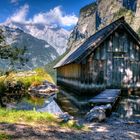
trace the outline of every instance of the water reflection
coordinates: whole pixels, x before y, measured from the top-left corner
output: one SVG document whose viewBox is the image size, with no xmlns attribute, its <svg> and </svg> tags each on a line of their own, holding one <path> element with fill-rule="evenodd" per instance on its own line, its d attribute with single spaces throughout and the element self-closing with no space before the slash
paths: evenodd
<svg viewBox="0 0 140 140">
<path fill-rule="evenodd" d="M 122 97 L 122 98 L 118 106 L 117 112 L 119 115 L 119 117 L 124 118 L 129 118 L 127 119 L 134 118 L 139 118 L 140 120 L 140 97 L 135 95 L 130 95 L 127 97 Z"/>
<path fill-rule="evenodd" d="M 40 112 L 46 112 L 56 114 L 61 114 L 62 112 L 61 108 L 58 105 L 55 99 L 55 95 L 48 97 L 40 97 L 28 96 L 23 98 L 20 102 L 16 103 L 9 104 L 8 103 L 7 108 L 21 110 L 34 110 Z"/>
<path fill-rule="evenodd" d="M 140 96 L 134 95 L 128 95 L 127 97 L 127 92 L 124 97 L 123 94 L 120 100 L 117 104 L 117 108 L 116 106 L 115 109 L 116 107 L 115 112 L 118 114 L 117 117 L 125 119 L 140 119 Z M 75 106 L 74 100 L 78 105 L 78 101 L 80 105 L 80 99 L 78 100 L 77 98 L 77 101 L 75 96 L 71 94 L 69 95 L 70 94 L 65 94 L 62 92 L 58 94 L 58 100 L 64 111 L 67 112 L 72 115 L 80 117 L 85 115 L 85 112 L 87 113 L 89 111 L 87 107 L 86 110 L 85 109 L 85 108 L 81 106 L 79 107 Z"/>
<path fill-rule="evenodd" d="M 30 96 L 25 97 L 17 103 L 8 104 L 7 107 L 12 109 L 23 110 L 33 110 L 41 112 L 47 112 L 55 114 L 59 114 L 63 113 L 63 111 L 67 112 L 72 115 L 78 117 L 83 117 L 88 110 L 84 109 L 83 107 L 79 108 L 77 104 L 76 106 L 74 103 L 74 100 L 76 103 L 80 103 L 80 100 L 75 100 L 75 98 L 72 94 L 70 97 L 69 93 L 67 96 L 67 94 L 57 93 L 57 102 L 55 97 L 53 96 L 40 97 Z M 136 118 L 140 119 L 140 96 L 133 95 L 129 95 L 129 96 L 122 97 L 117 106 L 118 106 L 116 111 L 119 117 L 122 118 L 126 118 L 131 119 L 131 118 L 135 119 Z M 73 98 L 69 98 L 72 97 L 74 97 Z"/>
</svg>

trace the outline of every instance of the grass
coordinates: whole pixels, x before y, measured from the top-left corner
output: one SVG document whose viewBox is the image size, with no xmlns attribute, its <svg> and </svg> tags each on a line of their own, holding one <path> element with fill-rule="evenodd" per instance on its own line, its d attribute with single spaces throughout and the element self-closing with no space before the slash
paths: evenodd
<svg viewBox="0 0 140 140">
<path fill-rule="evenodd" d="M 84 126 L 82 125 L 77 125 L 76 121 L 74 120 L 69 121 L 65 123 L 66 122 L 63 122 L 55 115 L 49 113 L 43 112 L 30 111 L 16 110 L 11 110 L 0 108 L 0 123 L 8 123 L 13 124 L 17 123 L 22 124 L 26 124 L 34 126 L 40 125 L 53 126 L 58 126 L 60 127 L 74 129 L 79 130 L 84 129 Z"/>
<path fill-rule="evenodd" d="M 43 123 L 41 124 L 45 123 L 54 122 L 54 123 L 58 121 L 57 120 L 56 116 L 53 115 L 48 113 L 42 113 L 34 111 L 30 111 L 16 110 L 0 109 L 0 122 L 13 123 L 25 123 L 32 124 L 34 123 L 39 124 Z"/>
</svg>

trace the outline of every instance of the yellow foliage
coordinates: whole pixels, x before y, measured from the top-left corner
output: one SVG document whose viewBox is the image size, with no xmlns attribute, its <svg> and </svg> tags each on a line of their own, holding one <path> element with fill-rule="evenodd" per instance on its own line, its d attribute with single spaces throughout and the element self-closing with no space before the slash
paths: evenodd
<svg viewBox="0 0 140 140">
<path fill-rule="evenodd" d="M 31 85 L 35 87 L 37 87 L 37 86 L 42 84 L 42 82 L 38 81 L 34 81 Z"/>
</svg>

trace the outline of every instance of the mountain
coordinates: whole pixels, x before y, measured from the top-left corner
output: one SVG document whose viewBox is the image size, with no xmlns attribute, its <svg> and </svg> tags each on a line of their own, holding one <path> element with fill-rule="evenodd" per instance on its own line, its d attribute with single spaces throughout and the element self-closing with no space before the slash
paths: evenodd
<svg viewBox="0 0 140 140">
<path fill-rule="evenodd" d="M 55 48 L 45 41 L 34 37 L 34 36 L 31 35 L 26 33 L 23 31 L 17 28 L 12 28 L 5 26 L 0 26 L 0 28 L 3 32 L 4 37 L 5 35 L 6 43 L 11 45 L 12 46 L 22 47 L 26 46 L 27 48 L 26 56 L 29 58 L 29 61 L 24 69 L 33 68 L 37 67 L 42 66 L 50 62 L 55 59 L 55 58 L 59 56 L 58 52 L 55 49 Z M 0 64 L 2 67 L 6 67 L 6 64 L 1 61 L 0 60 Z"/>
<path fill-rule="evenodd" d="M 58 54 L 61 55 L 65 52 L 68 46 L 67 45 L 68 40 L 70 33 L 70 32 L 62 28 L 55 27 L 45 26 L 43 27 L 42 25 L 43 30 L 41 29 L 40 28 L 41 25 L 37 25 L 35 26 L 31 26 L 29 30 L 27 32 L 39 39 L 45 40 L 46 41 L 57 50 Z"/>
<path fill-rule="evenodd" d="M 117 19 L 122 16 L 124 16 L 126 21 L 127 21 L 134 30 L 140 35 L 140 0 L 97 0 L 97 1 L 88 5 L 87 5 L 80 10 L 80 16 L 78 22 L 70 36 L 68 43 L 69 48 L 73 48 L 77 46 L 79 46 L 88 38 L 96 32 Z"/>
<path fill-rule="evenodd" d="M 52 26 L 50 25 L 38 23 L 39 24 L 34 24 L 28 23 L 24 24 L 11 21 L 9 22 L 5 22 L 4 25 L 11 27 L 15 27 L 20 29 L 24 31 L 25 33 L 30 34 L 35 37 L 39 39 L 43 40 L 47 42 L 56 49 L 57 53 L 60 55 L 62 55 L 66 50 L 68 46 L 67 45 L 68 39 L 70 35 L 70 31 L 66 30 L 63 28 L 53 25 Z"/>
</svg>

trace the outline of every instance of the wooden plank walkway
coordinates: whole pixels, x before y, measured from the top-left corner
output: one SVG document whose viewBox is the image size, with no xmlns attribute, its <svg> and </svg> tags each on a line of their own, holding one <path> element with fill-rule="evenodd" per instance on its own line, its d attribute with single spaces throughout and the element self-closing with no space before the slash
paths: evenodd
<svg viewBox="0 0 140 140">
<path fill-rule="evenodd" d="M 114 104 L 118 98 L 121 93 L 120 89 L 107 89 L 105 90 L 96 96 L 89 100 L 89 103 L 96 103 L 94 104 L 103 103 L 104 104 L 109 103 Z"/>
</svg>

